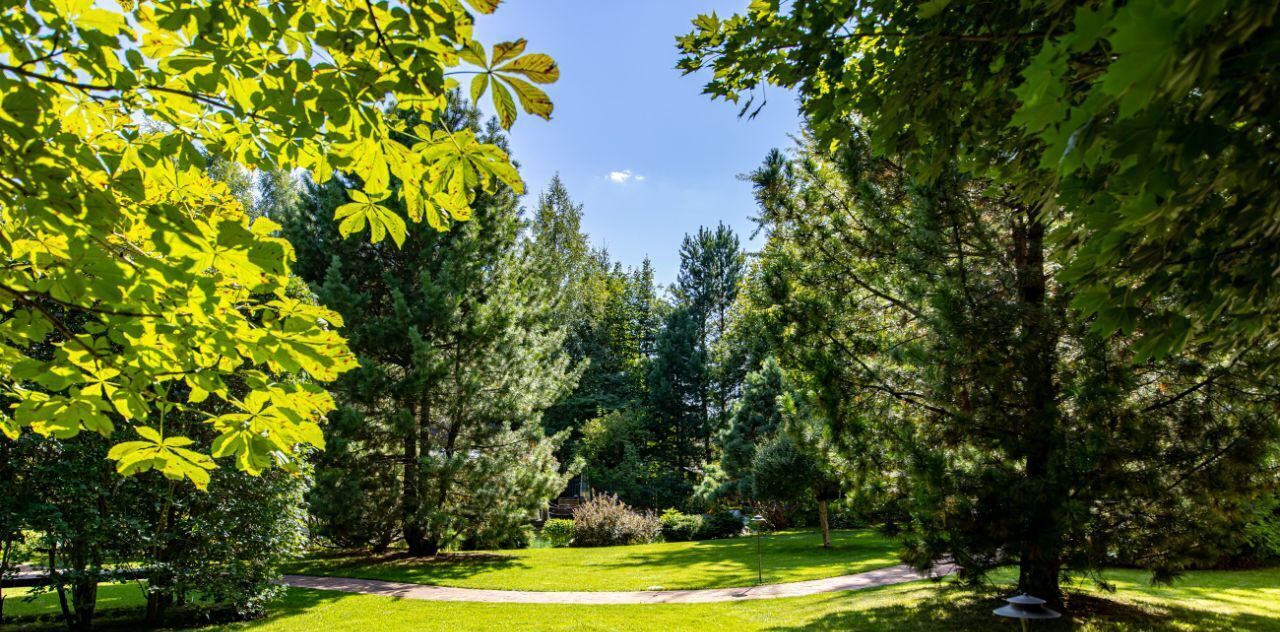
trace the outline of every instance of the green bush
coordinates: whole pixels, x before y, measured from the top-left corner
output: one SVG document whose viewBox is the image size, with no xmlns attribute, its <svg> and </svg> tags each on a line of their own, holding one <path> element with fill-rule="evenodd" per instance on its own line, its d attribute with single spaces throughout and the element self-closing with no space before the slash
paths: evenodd
<svg viewBox="0 0 1280 632">
<path fill-rule="evenodd" d="M 740 535 L 743 529 L 742 519 L 730 512 L 724 511 L 698 515 L 685 514 L 675 509 L 667 509 L 659 518 L 662 535 L 666 541 L 671 542 L 727 538 Z"/>
<path fill-rule="evenodd" d="M 662 533 L 658 518 L 654 514 L 636 512 L 622 502 L 615 496 L 605 494 L 597 497 L 578 507 L 574 512 L 575 526 L 573 544 L 577 546 L 606 546 L 648 543 L 653 541 Z"/>
<path fill-rule="evenodd" d="M 718 511 L 703 516 L 702 527 L 698 539 L 714 539 L 734 537 L 741 535 L 744 525 L 742 518 L 728 511 Z"/>
<path fill-rule="evenodd" d="M 541 537 L 553 547 L 562 547 L 567 546 L 573 541 L 575 534 L 575 521 L 570 519 L 548 519 L 544 524 L 541 531 Z"/>
<path fill-rule="evenodd" d="M 668 542 L 682 542 L 700 539 L 704 525 L 704 517 L 700 515 L 691 515 L 685 514 L 675 509 L 668 509 L 658 518 L 663 537 Z"/>
<path fill-rule="evenodd" d="M 529 524 L 505 524 L 499 523 L 480 526 L 469 532 L 459 545 L 459 549 L 464 551 L 525 549 L 530 547 L 534 536 L 534 527 Z"/>
<path fill-rule="evenodd" d="M 1247 552 L 1260 561 L 1280 560 L 1280 494 L 1273 494 L 1264 497 L 1255 509 L 1253 519 L 1244 527 L 1244 540 Z"/>
</svg>

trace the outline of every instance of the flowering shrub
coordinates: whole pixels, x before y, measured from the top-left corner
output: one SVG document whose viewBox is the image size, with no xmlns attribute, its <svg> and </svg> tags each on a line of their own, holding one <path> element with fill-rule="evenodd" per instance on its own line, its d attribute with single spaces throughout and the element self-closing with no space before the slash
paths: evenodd
<svg viewBox="0 0 1280 632">
<path fill-rule="evenodd" d="M 650 513 L 640 513 L 633 510 L 614 496 L 605 494 L 596 497 L 577 508 L 574 512 L 574 534 L 573 545 L 578 546 L 604 546 L 648 543 L 654 541 L 662 531 L 657 517 Z"/>
</svg>

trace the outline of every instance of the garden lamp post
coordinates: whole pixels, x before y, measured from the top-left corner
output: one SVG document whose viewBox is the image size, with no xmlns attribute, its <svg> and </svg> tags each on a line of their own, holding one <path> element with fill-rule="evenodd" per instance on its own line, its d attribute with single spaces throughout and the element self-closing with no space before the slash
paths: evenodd
<svg viewBox="0 0 1280 632">
<path fill-rule="evenodd" d="M 749 520 L 755 533 L 757 544 L 757 555 L 758 585 L 762 584 L 762 547 L 761 540 L 762 532 L 761 528 L 763 524 L 767 523 L 766 519 L 761 515 L 757 514 L 750 518 Z"/>
<path fill-rule="evenodd" d="M 996 609 L 992 612 L 998 616 L 1019 619 L 1023 630 L 1027 629 L 1027 620 L 1042 620 L 1059 618 L 1061 614 L 1045 607 L 1045 600 L 1024 593 L 1005 599 L 1009 604 Z"/>
</svg>

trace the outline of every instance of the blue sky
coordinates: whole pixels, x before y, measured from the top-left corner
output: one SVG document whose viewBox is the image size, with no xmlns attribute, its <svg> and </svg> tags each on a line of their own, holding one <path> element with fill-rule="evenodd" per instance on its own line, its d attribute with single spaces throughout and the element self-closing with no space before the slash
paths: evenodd
<svg viewBox="0 0 1280 632">
<path fill-rule="evenodd" d="M 754 120 L 737 119 L 737 107 L 701 94 L 706 77 L 680 75 L 673 38 L 688 31 L 691 18 L 714 9 L 723 16 L 743 10 L 749 0 L 652 0 L 648 2 L 617 2 L 609 0 L 506 0 L 494 15 L 477 16 L 477 37 L 486 44 L 522 37 L 529 41 L 528 52 L 550 53 L 561 65 L 561 79 L 547 89 L 556 107 L 550 123 L 522 113 L 512 132 L 512 148 L 530 191 L 524 204 L 531 207 L 557 171 L 574 199 L 584 205 L 584 227 L 595 245 L 607 247 L 613 257 L 628 266 L 638 265 L 647 254 L 653 260 L 659 284 L 673 283 L 679 267 L 678 247 L 684 234 L 722 221 L 734 228 L 746 243 L 755 225 L 748 219 L 756 213 L 748 184 L 735 177 L 756 167 L 771 147 L 789 147 L 800 122 L 793 97 L 781 91 L 771 91 L 768 105 Z M 493 112 L 486 94 L 481 107 Z"/>
</svg>

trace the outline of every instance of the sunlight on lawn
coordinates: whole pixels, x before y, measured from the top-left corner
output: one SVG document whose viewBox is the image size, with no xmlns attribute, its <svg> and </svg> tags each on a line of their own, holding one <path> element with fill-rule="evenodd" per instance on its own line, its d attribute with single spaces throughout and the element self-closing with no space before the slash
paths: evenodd
<svg viewBox="0 0 1280 632">
<path fill-rule="evenodd" d="M 265 620 L 205 627 L 209 630 L 249 630 L 265 632 L 293 632 L 323 630 L 495 630 L 698 630 L 717 629 L 782 631 L 787 630 L 1017 630 L 1016 626 L 1002 626 L 989 611 L 1010 588 L 1003 584 L 986 591 L 947 588 L 946 584 L 917 582 L 895 586 L 788 599 L 704 604 L 622 605 L 586 606 L 430 602 L 292 588 Z M 1111 570 L 1106 573 L 1118 590 L 1112 595 L 1084 585 L 1070 598 L 1067 619 L 1037 626 L 1038 632 L 1159 631 L 1206 630 L 1210 632 L 1280 631 L 1280 568 L 1243 571 L 1209 571 L 1188 573 L 1172 586 L 1152 587 L 1141 571 Z M 104 585 L 100 589 L 105 616 L 120 608 L 140 609 L 144 601 L 136 584 Z M 25 591 L 7 590 L 6 611 L 10 615 L 57 614 L 56 596 L 47 593 L 30 605 L 13 598 Z M 59 623 L 47 618 L 33 629 L 59 629 Z"/>
<path fill-rule="evenodd" d="M 319 557 L 296 562 L 286 570 L 291 573 L 342 576 L 476 588 L 519 590 L 574 590 L 597 591 L 643 590 L 658 586 L 667 589 L 730 587 L 756 584 L 756 543 L 753 537 L 735 539 L 593 548 L 550 548 L 453 555 L 437 560 L 391 556 L 374 559 L 363 557 Z M 822 549 L 819 535 L 811 532 L 784 532 L 764 537 L 764 582 L 777 583 L 837 576 L 898 564 L 896 543 L 870 530 L 833 532 L 833 548 Z"/>
</svg>

